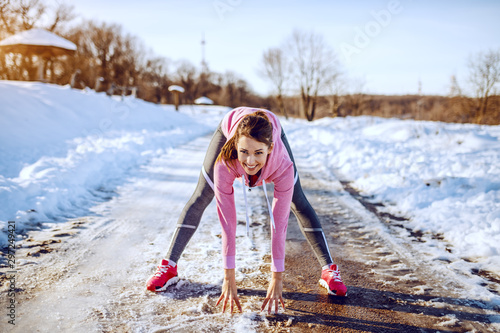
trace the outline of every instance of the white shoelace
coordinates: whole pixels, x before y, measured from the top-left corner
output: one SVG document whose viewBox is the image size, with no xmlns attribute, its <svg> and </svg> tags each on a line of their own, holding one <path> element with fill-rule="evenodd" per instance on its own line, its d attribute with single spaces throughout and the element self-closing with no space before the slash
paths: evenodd
<svg viewBox="0 0 500 333">
<path fill-rule="evenodd" d="M 338 270 L 334 270 L 336 271 L 329 269 L 330 275 L 331 273 L 332 279 L 336 282 L 342 282 L 340 274 L 340 271 Z"/>
<path fill-rule="evenodd" d="M 168 269 L 171 266 L 169 265 L 159 265 L 157 271 L 154 275 L 154 276 L 159 277 L 161 277 L 162 274 L 167 273 Z"/>
</svg>

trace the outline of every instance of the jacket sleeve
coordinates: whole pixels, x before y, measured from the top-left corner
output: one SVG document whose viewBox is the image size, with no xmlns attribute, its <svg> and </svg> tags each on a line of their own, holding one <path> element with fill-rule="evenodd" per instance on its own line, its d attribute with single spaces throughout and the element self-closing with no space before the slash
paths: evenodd
<svg viewBox="0 0 500 333">
<path fill-rule="evenodd" d="M 276 231 L 272 228 L 272 263 L 271 270 L 274 272 L 280 272 L 284 271 L 285 249 L 286 233 L 287 229 L 291 203 L 293 194 L 294 182 L 294 173 L 293 164 L 290 164 L 282 173 L 273 180 L 275 186 L 274 189 L 274 197 L 272 206 L 274 221 L 275 221 Z"/>
<path fill-rule="evenodd" d="M 230 269 L 235 268 L 235 245 L 236 227 L 237 223 L 233 184 L 236 177 L 230 172 L 224 163 L 219 162 L 215 164 L 214 173 L 214 182 L 217 211 L 222 230 L 222 247 L 223 267 L 226 269 Z"/>
</svg>

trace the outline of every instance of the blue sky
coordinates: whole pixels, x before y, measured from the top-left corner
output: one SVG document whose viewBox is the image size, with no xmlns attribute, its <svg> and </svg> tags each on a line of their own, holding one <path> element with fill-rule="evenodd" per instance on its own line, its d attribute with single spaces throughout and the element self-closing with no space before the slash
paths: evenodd
<svg viewBox="0 0 500 333">
<path fill-rule="evenodd" d="M 206 59 L 210 68 L 218 72 L 235 71 L 248 81 L 254 91 L 266 95 L 270 90 L 269 84 L 257 74 L 257 69 L 264 50 L 281 45 L 294 29 L 313 31 L 323 36 L 328 44 L 335 50 L 348 78 L 356 82 L 364 82 L 364 92 L 380 94 L 412 94 L 417 92 L 420 80 L 423 94 L 447 94 L 451 75 L 456 75 L 459 81 L 465 84 L 467 73 L 466 63 L 469 56 L 490 49 L 500 49 L 500 1 L 473 0 L 419 1 L 415 0 L 331 1 L 195 0 L 145 0 L 141 1 L 117 0 L 66 0 L 75 7 L 75 12 L 85 18 L 121 24 L 127 32 L 140 38 L 155 54 L 167 57 L 173 61 L 187 59 L 198 65 L 201 61 L 201 38 L 204 33 L 206 41 Z"/>
</svg>

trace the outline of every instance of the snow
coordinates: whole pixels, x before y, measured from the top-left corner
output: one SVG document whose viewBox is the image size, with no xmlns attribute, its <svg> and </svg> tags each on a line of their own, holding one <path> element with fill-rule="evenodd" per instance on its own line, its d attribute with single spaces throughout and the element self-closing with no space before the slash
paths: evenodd
<svg viewBox="0 0 500 333">
<path fill-rule="evenodd" d="M 293 150 L 306 151 L 311 162 L 322 164 L 340 178 L 349 182 L 373 202 L 384 203 L 384 211 L 408 219 L 405 226 L 416 232 L 442 237 L 454 246 L 451 255 L 469 259 L 480 264 L 478 268 L 500 273 L 500 126 L 482 126 L 470 124 L 455 124 L 370 117 L 327 118 L 310 123 L 292 121 L 285 125 Z M 435 253 L 435 259 L 441 259 L 442 253 L 429 246 L 426 250 Z"/>
<path fill-rule="evenodd" d="M 178 113 L 172 105 L 160 106 L 130 97 L 112 97 L 89 90 L 74 90 L 68 87 L 40 83 L 0 81 L 0 241 L 1 246 L 7 245 L 7 221 L 14 220 L 20 238 L 22 230 L 38 228 L 41 224 L 63 222 L 69 218 L 88 215 L 96 204 L 105 202 L 114 197 L 117 186 L 123 186 L 125 177 L 174 148 L 212 132 L 228 108 L 215 106 L 182 106 Z M 422 233 L 427 241 L 419 244 L 419 250 L 438 262 L 448 261 L 458 266 L 465 262 L 458 258 L 467 259 L 477 270 L 500 271 L 500 126 L 486 126 L 365 117 L 346 117 L 307 122 L 302 120 L 281 120 L 294 152 L 306 157 L 311 164 L 319 165 L 340 180 L 349 181 L 370 201 L 383 203 L 385 212 L 408 218 L 403 223 L 408 230 Z M 410 235 L 404 229 L 399 236 L 403 243 Z M 201 242 L 198 251 L 214 251 L 209 247 L 203 247 Z M 180 167 L 172 177 L 184 177 Z"/>
<path fill-rule="evenodd" d="M 183 87 L 176 85 L 172 85 L 168 87 L 169 92 L 170 91 L 174 91 L 182 93 L 184 93 L 184 91 L 185 91 Z"/>
<path fill-rule="evenodd" d="M 214 103 L 210 98 L 203 96 L 202 96 L 198 98 L 194 101 L 195 104 L 199 104 L 212 105 Z"/>
<path fill-rule="evenodd" d="M 115 185 L 129 169 L 136 167 L 175 146 L 212 131 L 210 127 L 196 123 L 189 117 L 174 111 L 173 107 L 160 107 L 132 97 L 112 98 L 103 93 L 75 90 L 65 87 L 43 84 L 0 81 L 0 153 L 2 157 L 0 165 L 0 227 L 2 231 L 0 238 L 1 245 L 6 245 L 7 240 L 5 230 L 7 220 L 16 220 L 18 232 L 38 226 L 40 222 L 58 221 L 88 213 L 89 207 L 112 196 Z"/>
<path fill-rule="evenodd" d="M 76 45 L 70 41 L 59 36 L 46 30 L 42 29 L 33 29 L 24 31 L 6 38 L 0 42 L 0 46 L 3 45 L 15 45 L 19 44 L 30 45 L 49 46 L 53 46 L 65 49 L 76 50 Z"/>
</svg>

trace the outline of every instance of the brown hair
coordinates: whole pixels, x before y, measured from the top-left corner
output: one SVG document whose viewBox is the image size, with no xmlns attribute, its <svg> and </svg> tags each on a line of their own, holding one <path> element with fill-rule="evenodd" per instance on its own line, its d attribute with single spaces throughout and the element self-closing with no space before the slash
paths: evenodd
<svg viewBox="0 0 500 333">
<path fill-rule="evenodd" d="M 242 135 L 254 139 L 259 142 L 266 144 L 269 148 L 273 144 L 272 137 L 272 124 L 265 111 L 257 111 L 244 117 L 240 122 L 233 137 L 226 142 L 222 148 L 220 153 L 217 158 L 216 162 L 222 161 L 229 162 L 237 159 L 237 152 L 236 145 Z"/>
</svg>

